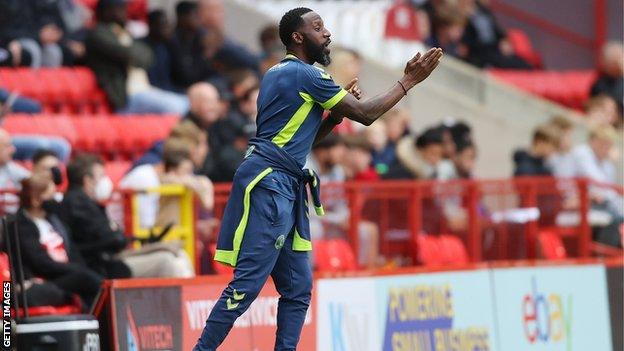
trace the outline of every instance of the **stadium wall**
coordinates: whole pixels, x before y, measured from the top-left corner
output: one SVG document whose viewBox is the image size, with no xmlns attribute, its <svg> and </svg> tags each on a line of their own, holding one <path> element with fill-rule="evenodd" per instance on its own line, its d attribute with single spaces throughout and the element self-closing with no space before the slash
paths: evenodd
<svg viewBox="0 0 624 351">
<path fill-rule="evenodd" d="M 409 351 L 422 350 L 587 351 L 621 351 L 622 301 L 622 261 L 612 265 L 597 261 L 551 263 L 534 261 L 465 266 L 448 269 L 414 268 L 388 272 L 365 272 L 356 277 L 317 277 L 311 306 L 305 322 L 299 347 L 301 351 Z M 190 350 L 200 334 L 206 319 L 228 280 L 228 276 L 170 280 L 140 279 L 108 282 L 112 320 L 100 319 L 101 325 L 111 325 L 114 350 L 130 350 L 133 344 L 143 350 L 157 349 Z M 276 323 L 278 294 L 269 280 L 258 298 L 237 322 L 220 350 L 231 351 L 246 349 L 259 351 L 272 350 Z"/>
</svg>

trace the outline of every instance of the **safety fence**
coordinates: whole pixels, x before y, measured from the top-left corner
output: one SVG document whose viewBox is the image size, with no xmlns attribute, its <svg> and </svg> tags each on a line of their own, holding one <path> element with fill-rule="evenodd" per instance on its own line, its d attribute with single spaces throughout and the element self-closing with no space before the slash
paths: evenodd
<svg viewBox="0 0 624 351">
<path fill-rule="evenodd" d="M 520 261 L 462 265 L 444 269 L 408 268 L 388 272 L 370 271 L 336 277 L 316 274 L 311 304 L 304 322 L 298 350 L 306 351 L 499 350 L 509 351 L 554 350 L 580 350 L 609 351 L 622 350 L 622 260 L 585 259 L 555 263 L 543 261 Z M 96 312 L 100 322 L 102 349 L 109 350 L 149 349 L 190 350 L 197 340 L 212 309 L 230 278 L 223 276 L 206 276 L 192 279 L 145 279 L 108 281 Z M 239 318 L 219 351 L 251 350 L 260 351 L 273 350 L 279 295 L 270 279 L 249 309 Z"/>
<path fill-rule="evenodd" d="M 499 180 L 425 181 L 392 181 L 336 183 L 323 185 L 321 194 L 326 212 L 325 216 L 310 215 L 313 239 L 317 241 L 338 239 L 348 242 L 353 253 L 359 253 L 362 245 L 368 248 L 373 240 L 380 255 L 400 266 L 434 263 L 460 263 L 515 259 L 584 257 L 621 255 L 623 251 L 592 241 L 592 233 L 613 224 L 616 219 L 609 209 L 620 205 L 624 189 L 621 185 L 598 184 L 584 179 L 515 178 Z M 216 184 L 215 189 L 215 206 L 212 212 L 200 211 L 189 190 L 179 186 L 168 185 L 144 191 L 117 191 L 106 208 L 112 218 L 125 228 L 126 233 L 145 238 L 160 233 L 168 223 L 174 224 L 164 239 L 182 239 L 190 256 L 197 258 L 197 266 L 216 240 L 219 220 L 223 215 L 230 189 L 230 184 Z M 437 260 L 427 261 L 427 255 L 433 255 L 421 239 L 425 237 L 453 237 L 462 244 L 463 255 L 457 255 L 448 262 Z M 167 212 L 168 220 L 149 221 L 155 228 L 142 227 L 143 207 L 138 197 L 156 196 L 156 206 L 160 206 L 160 212 Z M 10 212 L 17 209 L 17 198 L 14 191 L 4 191 L 0 197 L 0 208 Z M 433 251 L 445 250 L 438 246 L 429 249 Z M 206 228 L 205 222 L 210 220 L 213 225 Z M 616 229 L 613 235 L 621 235 L 621 231 Z"/>
</svg>

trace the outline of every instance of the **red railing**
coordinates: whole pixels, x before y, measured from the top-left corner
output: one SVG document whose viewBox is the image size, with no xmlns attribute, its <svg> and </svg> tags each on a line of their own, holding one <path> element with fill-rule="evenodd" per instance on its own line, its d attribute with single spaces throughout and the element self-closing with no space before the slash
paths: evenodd
<svg viewBox="0 0 624 351">
<path fill-rule="evenodd" d="M 620 250 L 594 243 L 592 239 L 592 207 L 591 194 L 606 189 L 621 197 L 624 193 L 624 187 L 620 185 L 600 184 L 581 179 L 527 178 L 514 178 L 501 180 L 455 181 L 444 182 L 428 181 L 390 181 L 323 184 L 322 196 L 326 212 L 331 216 L 338 211 L 347 211 L 344 220 L 329 224 L 321 222 L 322 236 L 327 237 L 342 237 L 348 239 L 355 253 L 359 252 L 361 231 L 365 228 L 376 231 L 379 238 L 379 253 L 387 258 L 399 259 L 402 265 L 418 265 L 416 240 L 420 234 L 449 234 L 460 238 L 466 248 L 471 262 L 517 259 L 543 258 L 538 238 L 543 231 L 555 232 L 564 242 L 567 257 L 589 257 L 593 254 L 608 256 L 621 254 Z M 217 184 L 215 188 L 215 202 L 214 217 L 222 218 L 230 189 L 230 184 Z M 130 206 L 123 206 L 128 196 L 118 196 L 119 200 L 111 205 L 118 207 L 116 220 L 131 229 L 128 213 Z M 0 208 L 15 209 L 17 204 L 14 191 L 0 191 Z"/>
</svg>

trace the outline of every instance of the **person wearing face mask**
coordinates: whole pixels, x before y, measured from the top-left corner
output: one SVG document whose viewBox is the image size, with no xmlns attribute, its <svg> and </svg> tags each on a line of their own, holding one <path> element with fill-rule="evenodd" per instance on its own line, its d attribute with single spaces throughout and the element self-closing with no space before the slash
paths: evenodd
<svg viewBox="0 0 624 351">
<path fill-rule="evenodd" d="M 83 154 L 76 157 L 67 167 L 67 172 L 69 183 L 69 189 L 62 202 L 63 219 L 71 230 L 73 238 L 87 261 L 88 265 L 108 278 L 147 277 L 188 277 L 194 275 L 188 259 L 184 260 L 178 256 L 179 248 L 151 250 L 124 250 L 128 243 L 126 236 L 116 224 L 109 220 L 104 207 L 100 203 L 109 199 L 113 188 L 111 180 L 106 176 L 102 160 L 95 155 Z"/>
<path fill-rule="evenodd" d="M 44 289 L 46 293 L 39 292 L 39 297 L 49 302 L 51 295 L 59 295 L 57 290 L 61 290 L 60 297 L 56 299 L 57 304 L 68 303 L 71 299 L 71 294 L 76 294 L 80 296 L 87 310 L 93 303 L 98 292 L 103 277 L 87 267 L 75 244 L 71 240 L 67 229 L 56 214 L 58 207 L 56 202 L 53 198 L 56 188 L 49 173 L 38 173 L 22 181 L 22 189 L 19 195 L 21 206 L 17 214 L 18 232 L 23 260 L 25 279 L 29 282 L 28 286 L 38 290 Z M 36 306 L 41 299 L 35 298 L 33 302 Z M 47 287 L 42 279 L 53 285 Z"/>
</svg>

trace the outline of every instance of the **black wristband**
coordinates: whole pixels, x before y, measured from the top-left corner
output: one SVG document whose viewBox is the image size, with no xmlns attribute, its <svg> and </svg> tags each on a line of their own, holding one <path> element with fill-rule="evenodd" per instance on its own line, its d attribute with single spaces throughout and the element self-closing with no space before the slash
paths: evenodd
<svg viewBox="0 0 624 351">
<path fill-rule="evenodd" d="M 400 81 L 399 79 L 397 82 L 401 87 L 404 91 L 404 95 L 406 96 L 407 95 L 407 91 L 405 87 Z"/>
</svg>

